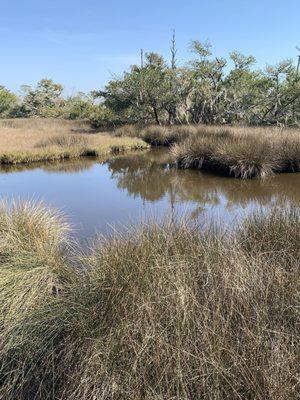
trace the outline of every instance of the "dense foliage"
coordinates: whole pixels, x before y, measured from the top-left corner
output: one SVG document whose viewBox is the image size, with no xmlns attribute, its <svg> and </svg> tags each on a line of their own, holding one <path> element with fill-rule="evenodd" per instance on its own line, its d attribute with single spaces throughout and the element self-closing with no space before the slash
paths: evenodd
<svg viewBox="0 0 300 400">
<path fill-rule="evenodd" d="M 81 93 L 66 98 L 62 96 L 63 87 L 48 79 L 41 80 L 35 88 L 27 86 L 23 87 L 23 96 L 19 99 L 3 87 L 0 87 L 0 117 L 31 117 L 35 116 L 77 119 L 87 118 L 97 127 L 109 127 L 126 123 L 155 124 L 239 124 L 262 125 L 260 124 L 299 126 L 300 120 L 300 85 L 299 62 L 297 68 L 291 60 L 284 60 L 274 66 L 268 66 L 263 70 L 254 69 L 255 60 L 254 56 L 246 56 L 236 51 L 230 53 L 229 59 L 213 57 L 210 44 L 193 41 L 190 48 L 196 56 L 184 65 L 177 65 L 175 40 L 173 36 L 170 64 L 159 54 L 151 52 L 141 56 L 141 64 L 132 66 L 121 78 L 110 80 L 102 91 L 94 91 L 88 95 Z"/>
<path fill-rule="evenodd" d="M 18 103 L 17 97 L 3 86 L 0 86 L 0 118 L 4 118 L 13 115 L 17 107 Z"/>
<path fill-rule="evenodd" d="M 109 82 L 104 91 L 99 93 L 105 99 L 104 104 L 127 122 L 158 123 L 191 123 L 195 124 L 204 123 L 214 124 L 218 123 L 269 124 L 299 125 L 300 119 L 300 79 L 297 68 L 293 64 L 291 60 L 285 60 L 274 66 L 269 66 L 263 71 L 253 69 L 255 61 L 254 56 L 245 56 L 238 52 L 232 52 L 229 57 L 232 67 L 226 59 L 212 57 L 210 44 L 194 41 L 191 48 L 197 57 L 184 66 L 178 67 L 172 61 L 170 67 L 161 56 L 153 53 L 146 54 L 146 61 L 139 66 L 132 66 L 130 72 L 126 72 L 121 79 Z"/>
<path fill-rule="evenodd" d="M 37 83 L 36 87 L 32 87 L 27 85 L 22 85 L 22 94 L 19 98 L 4 87 L 0 85 L 0 117 L 4 118 L 11 117 L 33 117 L 54 118 L 77 119 L 83 119 L 90 118 L 96 107 L 93 103 L 93 98 L 89 95 L 80 92 L 66 98 L 62 95 L 63 91 L 63 85 L 54 82 L 50 79 L 43 79 Z"/>
</svg>

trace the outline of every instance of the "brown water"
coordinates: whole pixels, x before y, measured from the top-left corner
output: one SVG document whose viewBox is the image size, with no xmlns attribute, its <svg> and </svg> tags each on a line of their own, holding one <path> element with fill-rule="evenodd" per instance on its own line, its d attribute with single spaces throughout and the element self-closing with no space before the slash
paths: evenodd
<svg viewBox="0 0 300 400">
<path fill-rule="evenodd" d="M 153 217 L 158 219 L 167 216 L 177 217 L 183 215 L 201 222 L 213 219 L 222 224 L 230 224 L 258 208 L 267 208 L 277 204 L 300 204 L 300 174 L 281 174 L 263 181 L 254 180 L 244 181 L 191 170 L 177 170 L 170 167 L 167 150 L 152 150 L 145 153 L 139 153 L 117 157 L 103 163 L 93 159 L 85 159 L 27 166 L 9 167 L 0 169 L 0 198 L 9 198 L 42 200 L 47 204 L 63 210 L 69 216 L 78 238 L 88 238 L 96 232 L 106 233 L 115 228 L 120 229 L 124 226 Z"/>
</svg>

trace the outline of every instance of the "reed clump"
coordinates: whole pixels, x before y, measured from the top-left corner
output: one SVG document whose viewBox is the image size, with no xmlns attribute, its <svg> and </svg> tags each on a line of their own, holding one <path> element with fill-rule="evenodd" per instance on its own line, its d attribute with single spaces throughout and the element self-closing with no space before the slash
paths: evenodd
<svg viewBox="0 0 300 400">
<path fill-rule="evenodd" d="M 236 230 L 225 235 L 213 229 L 200 230 L 182 222 L 175 225 L 167 222 L 159 226 L 153 223 L 107 238 L 98 237 L 87 251 L 80 250 L 67 239 L 68 228 L 60 215 L 41 206 L 15 204 L 11 206 L 3 205 L 0 214 L 0 286 L 0 398 L 8 400 L 43 399 L 78 400 L 135 398 L 153 399 L 297 399 L 300 393 L 299 375 L 300 229 L 300 214 L 298 209 L 290 208 L 282 209 L 276 208 L 267 213 L 257 213 L 249 218 Z"/>
<path fill-rule="evenodd" d="M 246 128 L 227 128 L 227 129 L 208 127 L 210 128 L 201 128 L 197 133 L 193 132 L 188 137 L 174 145 L 171 149 L 176 165 L 182 168 L 195 168 L 216 171 L 226 175 L 244 179 L 259 178 L 264 178 L 275 173 L 286 172 L 300 172 L 300 132 L 296 130 L 284 131 L 278 129 Z"/>
<path fill-rule="evenodd" d="M 39 148 L 43 148 L 51 146 L 68 147 L 75 147 L 73 146 L 82 147 L 86 147 L 88 144 L 88 137 L 83 135 L 69 134 L 64 134 L 62 135 L 58 135 L 46 138 L 44 138 L 39 142 L 37 143 L 36 147 Z"/>
<path fill-rule="evenodd" d="M 141 137 L 148 143 L 154 146 L 170 146 L 174 144 L 182 141 L 191 134 L 193 133 L 193 127 L 177 126 L 165 126 L 151 125 L 144 128 L 141 132 Z"/>
<path fill-rule="evenodd" d="M 126 124 L 116 128 L 113 132 L 113 136 L 120 137 L 141 137 L 141 128 L 137 125 L 130 124 Z"/>
<path fill-rule="evenodd" d="M 223 126 L 188 125 L 160 126 L 151 125 L 140 130 L 136 126 L 120 127 L 121 137 L 128 129 L 129 135 L 138 137 L 153 146 L 170 146 L 175 164 L 181 168 L 197 168 L 203 170 L 209 170 L 237 178 L 247 179 L 256 178 L 264 178 L 275 173 L 286 172 L 300 172 L 300 131 L 296 129 L 284 129 L 276 127 L 245 127 Z"/>
<path fill-rule="evenodd" d="M 144 139 L 148 143 L 155 146 L 171 146 L 177 143 L 182 143 L 186 139 L 193 136 L 206 137 L 210 138 L 211 136 L 223 138 L 230 136 L 230 130 L 226 128 L 220 127 L 213 127 L 202 125 L 177 125 L 167 126 L 151 125 L 142 129 L 139 133 L 140 137 Z"/>
</svg>

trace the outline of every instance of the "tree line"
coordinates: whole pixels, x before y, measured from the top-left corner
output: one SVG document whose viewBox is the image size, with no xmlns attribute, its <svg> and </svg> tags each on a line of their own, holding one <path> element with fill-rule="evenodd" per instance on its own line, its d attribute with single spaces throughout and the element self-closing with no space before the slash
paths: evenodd
<svg viewBox="0 0 300 400">
<path fill-rule="evenodd" d="M 42 79 L 36 87 L 22 86 L 23 95 L 18 97 L 4 87 L 0 87 L 0 117 L 47 117 L 77 119 L 89 119 L 95 127 L 111 127 L 127 123 L 134 124 L 231 124 L 300 126 L 300 73 L 299 69 L 300 55 L 296 66 L 291 59 L 283 60 L 276 65 L 268 66 L 263 70 L 255 68 L 255 58 L 233 50 L 227 59 L 213 56 L 210 42 L 202 43 L 196 40 L 191 43 L 192 59 L 180 66 L 176 60 L 177 48 L 173 34 L 169 62 L 157 53 L 150 52 L 144 54 L 142 50 L 140 65 L 133 65 L 121 77 L 110 80 L 103 90 L 96 90 L 88 94 L 80 93 L 66 98 L 62 95 L 63 87 L 49 79 Z"/>
<path fill-rule="evenodd" d="M 80 92 L 75 95 L 66 98 L 62 95 L 63 91 L 63 85 L 55 83 L 50 79 L 42 79 L 37 84 L 35 88 L 24 84 L 21 88 L 22 96 L 18 96 L 11 92 L 3 86 L 0 86 L 0 118 L 25 118 L 33 117 L 52 118 L 81 119 L 90 118 L 94 108 L 93 99 L 91 95 Z"/>
</svg>

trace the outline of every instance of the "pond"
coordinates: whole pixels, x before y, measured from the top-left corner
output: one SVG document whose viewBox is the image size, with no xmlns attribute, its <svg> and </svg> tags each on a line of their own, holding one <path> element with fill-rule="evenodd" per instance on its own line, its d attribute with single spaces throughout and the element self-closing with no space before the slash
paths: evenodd
<svg viewBox="0 0 300 400">
<path fill-rule="evenodd" d="M 222 224 L 231 224 L 255 209 L 270 207 L 275 204 L 300 204 L 300 174 L 281 174 L 263 181 L 254 180 L 244 181 L 232 178 L 218 176 L 193 170 L 178 170 L 171 167 L 167 150 L 162 149 L 154 150 L 115 157 L 105 162 L 94 159 L 81 159 L 56 163 L 34 164 L 27 166 L 1 167 L 0 172 L 0 195 L 2 199 L 41 200 L 48 205 L 61 209 L 68 216 L 78 238 L 86 239 L 98 232 L 106 234 L 114 229 L 122 229 L 126 226 L 151 218 L 159 219 L 166 216 L 178 218 L 183 215 L 199 222 L 214 220 Z"/>
</svg>

